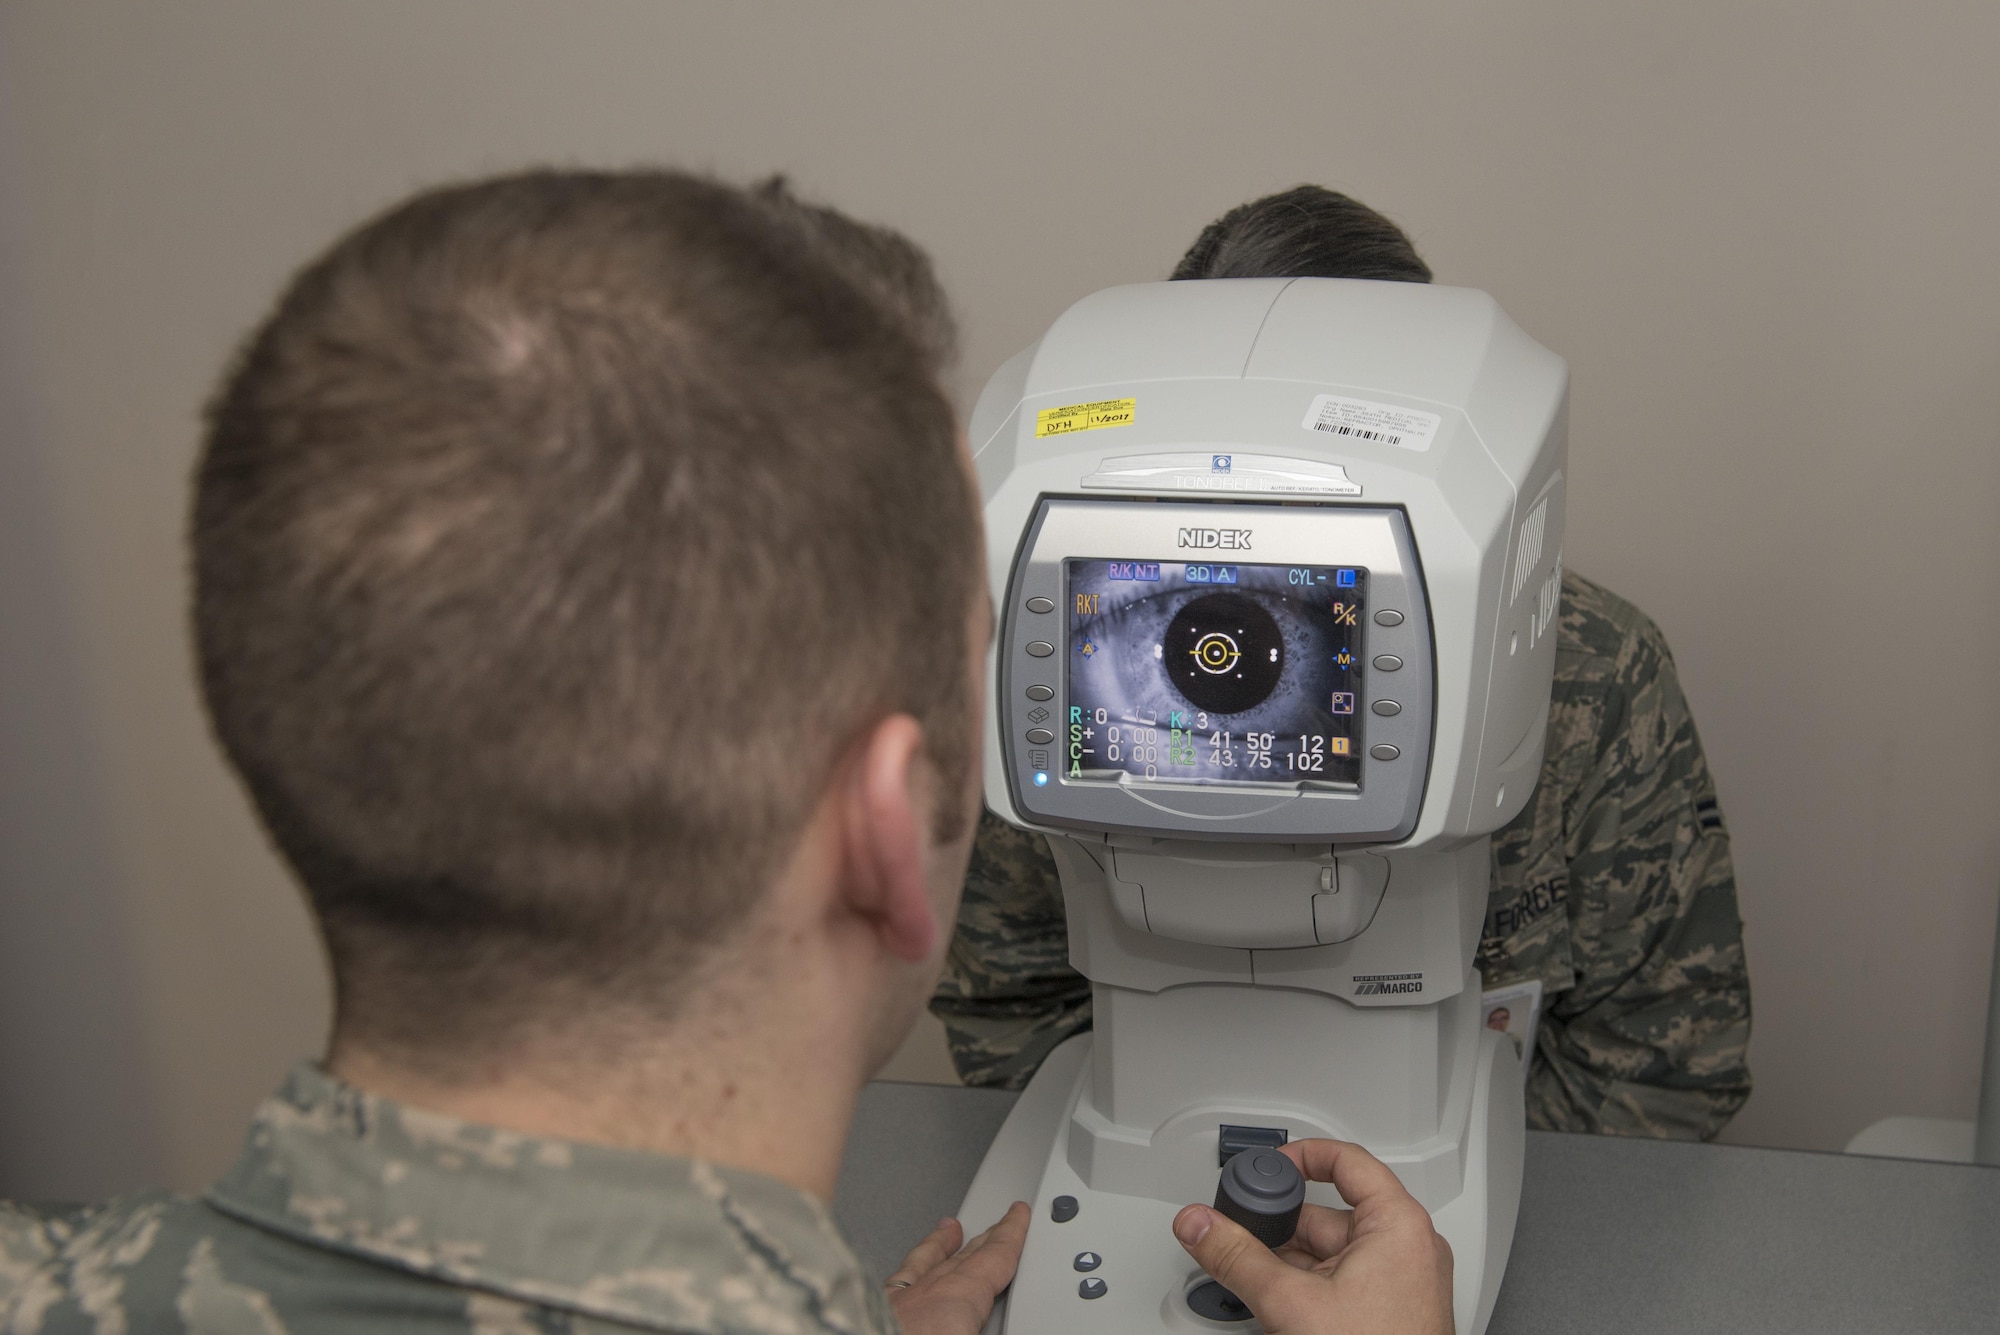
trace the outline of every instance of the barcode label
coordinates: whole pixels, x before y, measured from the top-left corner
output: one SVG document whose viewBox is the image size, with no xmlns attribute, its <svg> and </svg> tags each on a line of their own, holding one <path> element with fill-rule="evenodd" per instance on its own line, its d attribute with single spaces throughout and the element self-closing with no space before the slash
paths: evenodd
<svg viewBox="0 0 2000 1335">
<path fill-rule="evenodd" d="M 1437 414 L 1411 408 L 1323 393 L 1314 399 L 1301 425 L 1305 429 L 1362 442 L 1418 451 L 1429 450 L 1442 424 L 1442 418 Z"/>
<path fill-rule="evenodd" d="M 1403 440 L 1402 435 L 1395 435 L 1344 425 L 1321 422 L 1316 422 L 1311 425 L 1315 430 L 1400 446 Z"/>
</svg>

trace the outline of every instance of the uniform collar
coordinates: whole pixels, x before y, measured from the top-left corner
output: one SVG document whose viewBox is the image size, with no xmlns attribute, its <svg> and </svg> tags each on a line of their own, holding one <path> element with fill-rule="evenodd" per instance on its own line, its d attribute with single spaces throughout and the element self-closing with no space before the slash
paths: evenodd
<svg viewBox="0 0 2000 1335">
<path fill-rule="evenodd" d="M 445 1281 L 556 1308 L 675 1331 L 837 1332 L 862 1335 L 896 1331 L 893 1315 L 819 1202 L 790 1186 L 759 1174 L 704 1161 L 532 1137 L 404 1106 L 337 1081 L 311 1064 L 300 1064 L 257 1113 L 242 1157 L 206 1194 L 211 1204 L 229 1215 L 302 1241 L 370 1258 Z"/>
</svg>

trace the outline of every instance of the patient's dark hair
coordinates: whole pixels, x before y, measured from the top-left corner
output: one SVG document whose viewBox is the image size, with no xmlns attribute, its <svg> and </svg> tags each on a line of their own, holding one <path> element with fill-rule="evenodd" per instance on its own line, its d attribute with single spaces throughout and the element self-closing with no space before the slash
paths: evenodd
<svg viewBox="0 0 2000 1335">
<path fill-rule="evenodd" d="M 1433 275 L 1402 230 L 1385 216 L 1348 196 L 1314 185 L 1303 185 L 1235 207 L 1205 228 L 1171 275 L 1173 280 L 1278 277 L 1325 277 L 1429 283 Z"/>
<path fill-rule="evenodd" d="M 837 762 L 871 725 L 895 711 L 920 719 L 943 786 L 941 835 L 955 835 L 972 750 L 967 621 L 978 581 L 979 514 L 941 382 L 952 324 L 927 260 L 908 240 L 794 199 L 779 181 L 748 191 L 680 173 L 533 172 L 421 194 L 359 229 L 299 274 L 241 353 L 210 408 L 191 529 L 199 667 L 215 730 L 315 909 L 336 977 L 337 1041 L 424 1058 L 445 1079 L 489 1071 L 519 1040 L 604 1008 L 670 1015 L 702 958 L 744 920 L 785 859 Z"/>
</svg>

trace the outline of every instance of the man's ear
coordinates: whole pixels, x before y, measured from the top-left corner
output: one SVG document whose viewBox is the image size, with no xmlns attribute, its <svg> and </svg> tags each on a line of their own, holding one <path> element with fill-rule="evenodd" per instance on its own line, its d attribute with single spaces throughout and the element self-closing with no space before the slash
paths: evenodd
<svg viewBox="0 0 2000 1335">
<path fill-rule="evenodd" d="M 938 936 L 928 877 L 931 832 L 938 793 L 924 751 L 922 726 L 907 714 L 885 718 L 868 733 L 845 777 L 843 836 L 843 894 L 850 909 L 873 924 L 885 947 L 896 957 L 912 964 L 929 958 Z"/>
</svg>

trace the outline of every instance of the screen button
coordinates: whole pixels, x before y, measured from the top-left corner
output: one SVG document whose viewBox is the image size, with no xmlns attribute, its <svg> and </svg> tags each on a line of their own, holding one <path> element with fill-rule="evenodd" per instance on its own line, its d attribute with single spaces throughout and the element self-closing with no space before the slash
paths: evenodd
<svg viewBox="0 0 2000 1335">
<path fill-rule="evenodd" d="M 1383 761 L 1391 761 L 1399 758 L 1401 753 L 1399 748 L 1393 745 L 1384 743 L 1371 747 L 1369 753 L 1372 758 Z"/>
<path fill-rule="evenodd" d="M 1026 651 L 1031 657 L 1044 658 L 1051 656 L 1054 652 L 1054 646 L 1047 642 L 1038 641 L 1027 644 Z"/>
<path fill-rule="evenodd" d="M 1038 701 L 1046 701 L 1051 699 L 1054 693 L 1052 687 L 1042 684 L 1035 684 L 1027 687 L 1025 693 L 1030 700 Z"/>
<path fill-rule="evenodd" d="M 1055 738 L 1053 732 L 1044 728 L 1033 728 L 1026 733 L 1026 739 L 1031 745 L 1044 746 L 1051 744 Z"/>
<path fill-rule="evenodd" d="M 1390 672 L 1399 670 L 1403 665 L 1403 660 L 1395 655 L 1377 655 L 1372 661 L 1373 667 L 1379 671 Z"/>
<path fill-rule="evenodd" d="M 1374 614 L 1374 619 L 1377 624 L 1384 626 L 1394 626 L 1402 624 L 1405 618 L 1403 613 L 1394 609 L 1382 609 Z"/>
<path fill-rule="evenodd" d="M 1401 704 L 1393 699 L 1381 699 L 1374 702 L 1371 707 L 1372 712 L 1380 716 L 1389 717 L 1397 715 L 1401 712 Z"/>
<path fill-rule="evenodd" d="M 1037 614 L 1046 614 L 1054 611 L 1055 605 L 1053 600 L 1046 597 L 1037 596 L 1027 600 L 1025 606 L 1027 611 Z"/>
</svg>

